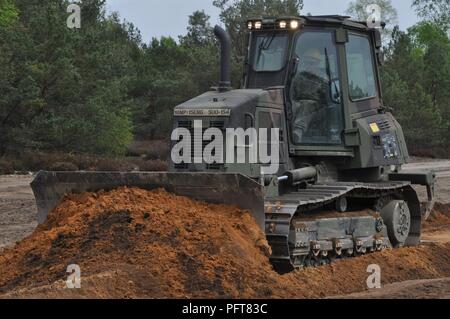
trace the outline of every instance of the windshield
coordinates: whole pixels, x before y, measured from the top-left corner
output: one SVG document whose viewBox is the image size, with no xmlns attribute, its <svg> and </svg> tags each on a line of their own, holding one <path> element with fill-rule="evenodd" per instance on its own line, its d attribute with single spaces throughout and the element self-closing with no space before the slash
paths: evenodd
<svg viewBox="0 0 450 319">
<path fill-rule="evenodd" d="M 256 36 L 255 45 L 255 51 L 253 63 L 253 67 L 255 71 L 260 72 L 270 72 L 279 71 L 285 66 L 286 53 L 288 45 L 288 36 L 281 34 L 269 34 L 265 35 L 260 35 Z"/>
</svg>

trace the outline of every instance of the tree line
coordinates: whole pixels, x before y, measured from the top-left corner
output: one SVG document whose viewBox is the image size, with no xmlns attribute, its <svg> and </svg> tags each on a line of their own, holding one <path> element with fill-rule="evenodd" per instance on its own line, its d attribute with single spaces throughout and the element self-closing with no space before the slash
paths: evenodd
<svg viewBox="0 0 450 319">
<path fill-rule="evenodd" d="M 105 14 L 105 0 L 80 0 L 82 23 L 81 29 L 69 29 L 66 24 L 68 0 L 0 0 L 0 155 L 19 155 L 27 151 L 58 151 L 79 154 L 123 155 L 127 146 L 135 139 L 163 139 L 170 135 L 173 107 L 217 85 L 219 68 L 218 44 L 212 33 L 210 18 L 204 11 L 196 11 L 189 18 L 186 33 L 177 39 L 162 37 L 145 44 L 138 29 L 131 23 L 120 19 L 118 14 Z M 396 14 L 389 0 L 370 0 L 382 6 L 390 23 L 385 43 L 386 60 L 382 70 L 385 104 L 390 106 L 404 128 L 408 142 L 414 149 L 447 148 L 450 144 L 450 112 L 449 108 L 450 78 L 449 1 L 413 0 L 412 4 L 421 20 L 405 32 L 396 27 Z M 303 14 L 303 0 L 213 0 L 214 5 L 220 9 L 220 19 L 230 34 L 233 43 L 232 76 L 234 87 L 240 86 L 246 46 L 246 18 L 264 15 L 284 16 Z M 357 19 L 363 13 L 365 0 L 357 0 L 349 6 L 348 13 Z"/>
</svg>

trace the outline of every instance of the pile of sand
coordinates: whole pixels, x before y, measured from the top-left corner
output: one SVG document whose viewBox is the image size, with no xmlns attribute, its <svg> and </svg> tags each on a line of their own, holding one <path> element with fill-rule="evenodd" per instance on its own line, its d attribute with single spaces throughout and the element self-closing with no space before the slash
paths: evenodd
<svg viewBox="0 0 450 319">
<path fill-rule="evenodd" d="M 358 258 L 339 261 L 330 266 L 301 270 L 282 276 L 273 271 L 268 259 L 270 252 L 264 235 L 250 214 L 235 207 L 212 205 L 173 195 L 163 190 L 152 191 L 122 188 L 114 191 L 92 194 L 70 195 L 50 214 L 46 223 L 12 249 L 5 250 L 0 256 L 0 293 L 3 297 L 124 298 L 296 298 L 308 297 L 314 298 L 359 292 L 366 289 L 367 266 L 375 263 L 381 266 L 383 284 L 413 279 L 450 277 L 450 246 L 446 244 L 431 244 L 421 247 L 387 251 Z M 66 269 L 69 264 L 79 264 L 82 274 L 82 288 L 74 290 L 65 289 Z"/>
</svg>

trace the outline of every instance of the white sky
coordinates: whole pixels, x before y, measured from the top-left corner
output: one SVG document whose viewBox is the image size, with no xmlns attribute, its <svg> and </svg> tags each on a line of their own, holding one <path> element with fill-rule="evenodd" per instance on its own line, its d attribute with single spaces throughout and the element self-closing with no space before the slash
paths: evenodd
<svg viewBox="0 0 450 319">
<path fill-rule="evenodd" d="M 197 10 L 205 10 L 206 13 L 211 16 L 211 23 L 214 24 L 220 23 L 218 16 L 219 12 L 212 4 L 213 0 L 107 0 L 107 12 L 118 11 L 121 17 L 132 23 L 140 29 L 144 41 L 149 42 L 153 37 L 170 36 L 178 40 L 178 35 L 185 34 L 188 21 L 188 16 Z M 337 14 L 343 14 L 351 1 L 349 0 L 304 0 L 304 5 L 303 14 L 310 13 L 314 15 Z M 411 6 L 412 0 L 391 0 L 393 5 L 398 11 L 400 29 L 405 30 L 417 22 L 417 18 Z"/>
</svg>

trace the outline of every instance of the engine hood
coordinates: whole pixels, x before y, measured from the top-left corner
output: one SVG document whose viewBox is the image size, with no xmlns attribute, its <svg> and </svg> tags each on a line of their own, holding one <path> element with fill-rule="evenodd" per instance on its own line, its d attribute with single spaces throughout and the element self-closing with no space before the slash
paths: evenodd
<svg viewBox="0 0 450 319">
<path fill-rule="evenodd" d="M 247 89 L 233 90 L 225 92 L 210 91 L 176 106 L 174 114 L 176 116 L 220 116 L 220 115 L 224 116 L 234 112 L 239 108 L 256 107 L 282 108 L 284 103 L 283 96 L 283 89 L 278 89 L 269 90 L 257 89 Z M 248 108 L 246 112 L 250 111 Z"/>
</svg>

